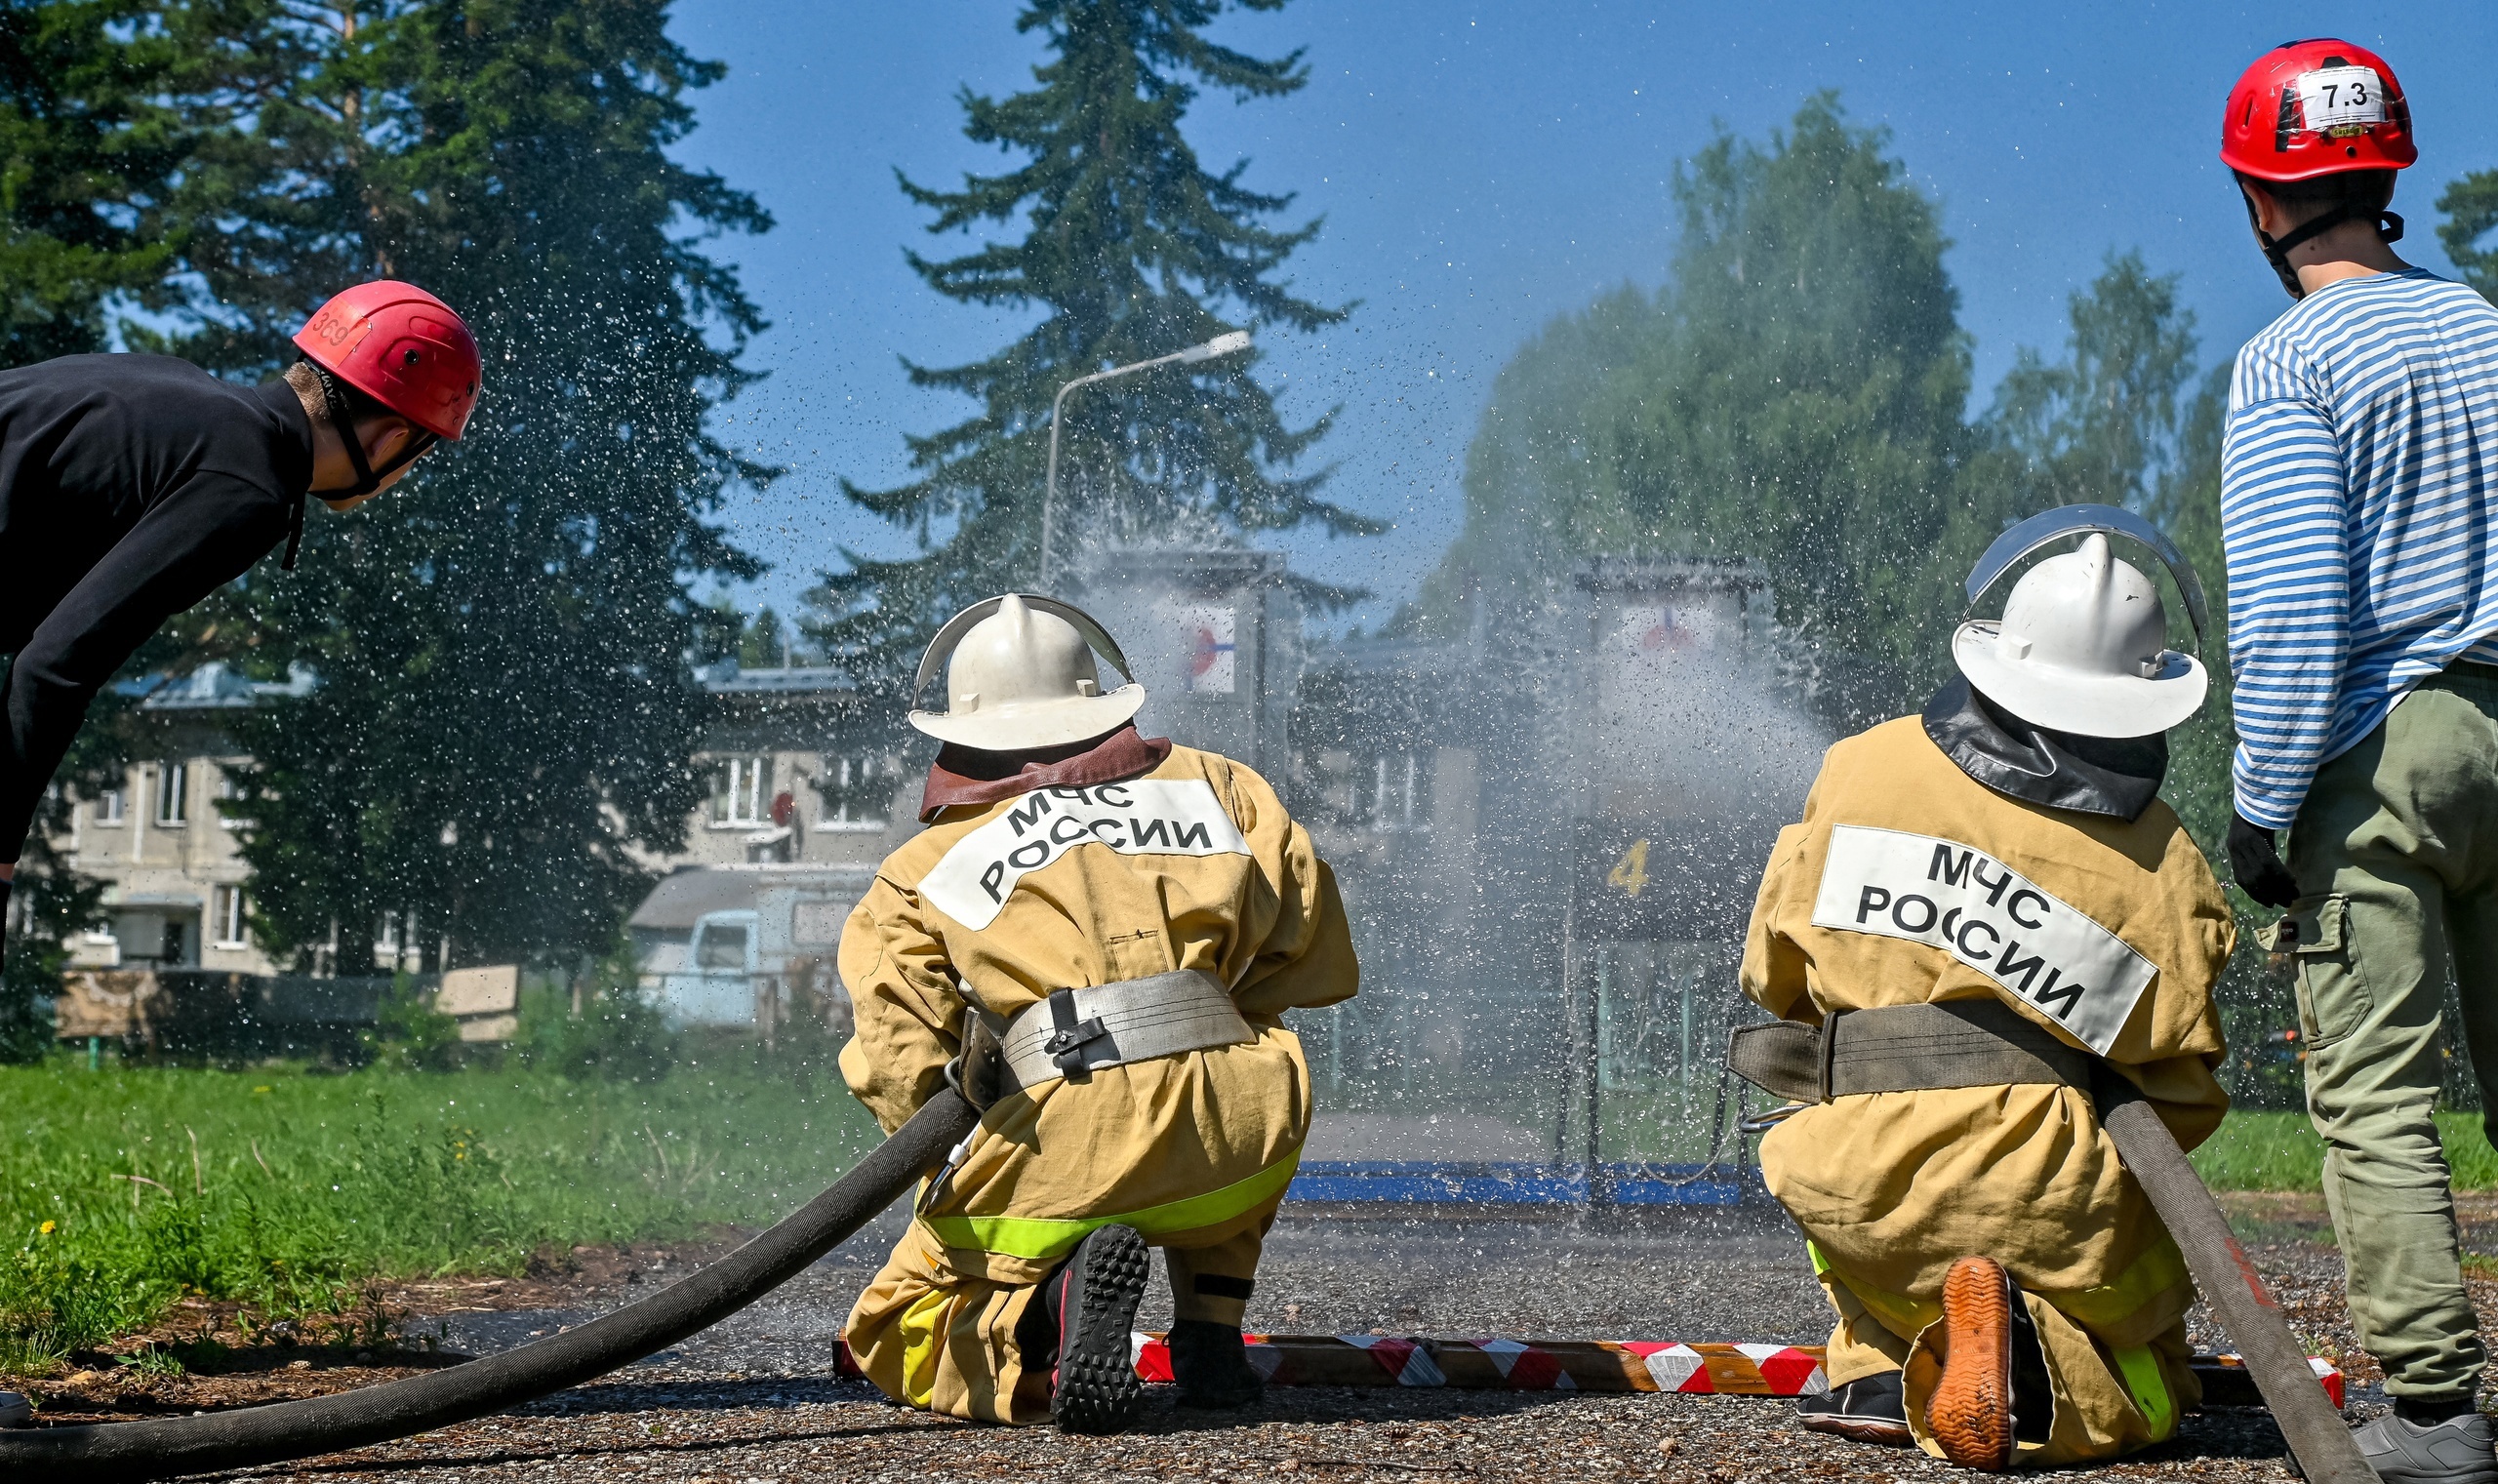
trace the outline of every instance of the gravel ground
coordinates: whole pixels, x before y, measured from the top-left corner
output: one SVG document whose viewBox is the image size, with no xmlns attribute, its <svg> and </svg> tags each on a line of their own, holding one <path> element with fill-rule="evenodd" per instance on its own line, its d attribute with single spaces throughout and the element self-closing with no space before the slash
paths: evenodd
<svg viewBox="0 0 2498 1484">
<path fill-rule="evenodd" d="M 1117 1439 L 956 1424 L 894 1406 L 833 1374 L 831 1339 L 904 1220 L 895 1214 L 759 1305 L 624 1373 L 512 1413 L 397 1443 L 226 1479 L 404 1481 L 408 1484 L 678 1484 L 1007 1478 L 1187 1481 L 1291 1475 L 1351 1480 L 1655 1478 L 1702 1480 L 1908 1480 L 1954 1476 L 1921 1456 L 1826 1438 L 1795 1427 L 1790 1403 L 1765 1399 L 1441 1390 L 1273 1388 L 1262 1408 L 1235 1417 L 1182 1413 L 1155 1387 L 1143 1427 Z M 1296 1207 L 1271 1235 L 1249 1326 L 1273 1332 L 1815 1342 L 1826 1333 L 1827 1315 L 1793 1228 L 1768 1205 L 1738 1210 L 1527 1220 L 1439 1215 L 1430 1220 Z M 533 1278 L 415 1284 L 390 1295 L 408 1337 L 469 1354 L 507 1348 L 634 1299 L 702 1262 L 713 1248 L 577 1252 Z M 217 1374 L 151 1380 L 106 1371 L 38 1385 L 52 1422 L 101 1421 L 308 1394 L 387 1380 L 437 1360 L 406 1351 L 306 1342 L 232 1350 Z M 2353 1383 L 2354 1421 L 2382 1409 L 2375 1369 L 2354 1347 L 2341 1299 L 2341 1263 L 2314 1196 L 2230 1196 L 2232 1215 L 2296 1328 L 2317 1352 L 2341 1357 Z M 2220 1410 L 2191 1419 L 2173 1443 L 2104 1471 L 2119 1478 L 2288 1479 L 2278 1433 L 2260 1411 Z M 2484 1255 L 2498 1249 L 2498 1198 L 2464 1200 L 2466 1246 Z M 1148 1328 L 1167 1323 L 1168 1296 L 1157 1284 L 1141 1318 Z M 2486 1322 L 2498 1318 L 2498 1282 L 2474 1278 Z M 2197 1314 L 2197 1343 L 2220 1341 Z"/>
<path fill-rule="evenodd" d="M 1110 1440 L 960 1424 L 902 1409 L 831 1374 L 830 1338 L 897 1224 L 892 1219 L 765 1303 L 630 1371 L 503 1417 L 239 1479 L 614 1484 L 617 1479 L 714 1484 L 1042 1477 L 1077 1484 L 1307 1475 L 1331 1480 L 1658 1478 L 1704 1480 L 1908 1480 L 1957 1476 L 1921 1456 L 1823 1437 L 1795 1427 L 1787 1402 L 1743 1398 L 1277 1387 L 1259 1410 L 1218 1418 L 1179 1412 L 1157 1387 L 1139 1430 Z M 1250 1326 L 1277 1331 L 1812 1342 L 1825 1334 L 1824 1309 L 1793 1232 L 1771 1209 L 1595 1221 L 1390 1220 L 1324 1212 L 1288 1217 L 1272 1235 Z M 2314 1200 L 2250 1198 L 2233 1204 L 2253 1252 L 2299 1329 L 2324 1353 L 2349 1352 L 2338 1253 L 2313 1239 L 2322 1220 Z M 2222 1410 L 2192 1418 L 2172 1444 L 2103 1471 L 2117 1478 L 2288 1479 L 2278 1434 L 2262 1412 Z M 499 1310 L 473 1304 L 410 1318 L 409 1327 L 473 1352 L 518 1344 L 619 1303 L 684 1270 L 683 1259 L 645 1253 L 650 1274 L 603 1268 L 570 1305 Z M 2383 1405 L 2363 1358 L 2352 1357 L 2355 1420 Z M 1144 1319 L 1158 1325 L 1169 1302 L 1157 1289 Z"/>
</svg>

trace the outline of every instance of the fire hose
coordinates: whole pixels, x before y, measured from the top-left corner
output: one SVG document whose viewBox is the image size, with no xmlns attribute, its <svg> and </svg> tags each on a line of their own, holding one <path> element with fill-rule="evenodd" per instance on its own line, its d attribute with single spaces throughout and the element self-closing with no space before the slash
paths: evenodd
<svg viewBox="0 0 2498 1484">
<path fill-rule="evenodd" d="M 2102 1127 L 2183 1253 L 2192 1276 L 2236 1345 L 2302 1471 L 2316 1484 L 2379 1484 L 2339 1413 L 2317 1383 L 2304 1347 L 2296 1341 L 2211 1193 L 2143 1094 L 2125 1077 L 2103 1073 L 2092 1090 Z"/>
<path fill-rule="evenodd" d="M 748 1305 L 808 1267 L 892 1204 L 973 1130 L 980 1115 L 948 1085 L 851 1172 L 798 1211 L 699 1271 L 630 1305 L 525 1346 L 410 1379 L 311 1399 L 173 1419 L 0 1433 L 0 1477 L 69 1476 L 103 1484 L 260 1465 L 385 1441 L 486 1416 L 596 1378 L 646 1357 Z"/>
<path fill-rule="evenodd" d="M 1787 1021 L 1736 1027 L 1726 1062 L 1736 1075 L 1791 1102 L 1764 1122 L 1842 1096 L 1923 1089 L 2043 1083 L 2070 1086 L 2088 1095 L 2119 1157 L 2180 1248 L 2195 1283 L 2233 1341 L 2299 1465 L 2317 1484 L 2377 1484 L 2377 1479 L 2211 1194 L 2143 1092 L 2108 1063 L 2033 1023 L 1999 999 L 1985 998 L 1832 1013 L 1819 1027 Z"/>
</svg>

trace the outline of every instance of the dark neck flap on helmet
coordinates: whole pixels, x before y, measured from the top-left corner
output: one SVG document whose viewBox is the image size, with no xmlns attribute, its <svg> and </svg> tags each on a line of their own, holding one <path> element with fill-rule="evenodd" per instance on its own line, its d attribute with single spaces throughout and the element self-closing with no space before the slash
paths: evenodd
<svg viewBox="0 0 2498 1484">
<path fill-rule="evenodd" d="M 1956 674 L 1930 700 L 1921 716 L 1926 736 L 1966 775 L 1992 790 L 2035 805 L 2134 821 L 2156 800 L 2169 757 L 2164 733 L 2125 739 L 2091 738 L 2035 727 L 1991 702 Z"/>
</svg>

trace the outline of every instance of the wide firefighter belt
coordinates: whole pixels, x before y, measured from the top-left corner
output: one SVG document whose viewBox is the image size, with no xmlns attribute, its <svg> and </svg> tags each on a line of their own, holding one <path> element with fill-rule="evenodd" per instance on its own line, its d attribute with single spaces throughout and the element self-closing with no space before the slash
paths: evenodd
<svg viewBox="0 0 2498 1484">
<path fill-rule="evenodd" d="M 1738 1076 L 1793 1103 L 1826 1103 L 1841 1097 L 1870 1093 L 2030 1084 L 2062 1084 L 2089 1092 L 2098 1058 L 2067 1044 L 1997 999 L 1988 998 L 1831 1013 L 1820 1027 L 1786 1022 L 1737 1027 L 1730 1042 L 1727 1064 Z"/>
</svg>

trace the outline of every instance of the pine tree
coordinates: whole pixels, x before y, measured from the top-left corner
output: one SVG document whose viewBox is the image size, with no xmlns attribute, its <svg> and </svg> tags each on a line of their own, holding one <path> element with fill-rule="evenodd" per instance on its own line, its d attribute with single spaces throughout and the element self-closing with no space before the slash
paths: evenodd
<svg viewBox="0 0 2498 1484">
<path fill-rule="evenodd" d="M 275 369 L 287 331 L 342 283 L 386 273 L 426 285 L 463 311 L 486 352 L 486 393 L 464 443 L 436 453 L 402 485 L 345 518 L 313 512 L 298 573 L 265 564 L 200 625 L 265 673 L 301 663 L 319 679 L 307 696 L 256 710 L 244 723 L 244 853 L 254 869 L 255 930 L 273 952 L 298 957 L 336 936 L 342 972 L 369 966 L 373 925 L 383 913 L 413 914 L 429 954 L 447 936 L 459 959 L 601 952 L 648 878 L 634 852 L 675 849 L 702 788 L 690 766 L 708 709 L 688 669 L 698 619 L 685 582 L 759 573 L 706 519 L 731 482 L 769 478 L 704 431 L 707 409 L 752 379 L 736 357 L 762 322 L 729 269 L 701 252 L 701 234 L 770 226 L 751 199 L 665 156 L 693 123 L 683 93 L 720 75 L 667 39 L 665 6 L 631 0 L 339 0 L 315 13 L 273 0 L 224 1 L 232 65 L 262 69 L 230 85 L 262 100 L 250 127 L 219 138 L 190 182 L 190 261 L 224 309 L 173 346 L 234 369 Z"/>
<path fill-rule="evenodd" d="M 157 213 L 192 140 L 183 118 L 162 95 L 187 65 L 176 40 L 143 23 L 149 8 L 129 0 L 0 0 L 0 368 L 106 348 L 108 306 L 117 296 L 159 304 L 168 297 L 163 280 L 177 254 Z"/>
<path fill-rule="evenodd" d="M 1206 39 L 1225 0 L 1030 0 L 1017 24 L 1045 35 L 1054 60 L 1034 71 L 1038 88 L 1002 100 L 963 92 L 966 137 L 1027 157 L 1019 167 L 940 191 L 899 179 L 908 198 L 936 213 L 928 230 L 942 235 L 987 222 L 1027 222 L 1024 238 L 942 261 L 909 254 L 910 266 L 939 293 L 963 303 L 1047 310 L 1030 332 L 989 359 L 944 369 L 905 363 L 912 382 L 972 396 L 981 411 L 951 428 L 907 440 L 917 479 L 888 491 L 843 485 L 849 499 L 920 540 L 918 556 L 886 562 L 851 552 L 811 596 L 810 631 L 837 652 L 864 652 L 899 668 L 935 626 L 969 600 L 1033 582 L 1038 565 L 1049 414 L 1054 393 L 1069 379 L 1199 343 L 1239 325 L 1309 331 L 1341 321 L 1347 312 L 1296 298 L 1275 276 L 1289 255 L 1318 232 L 1320 221 L 1276 229 L 1260 223 L 1289 210 L 1295 196 L 1248 189 L 1245 160 L 1219 175 L 1202 168 L 1180 126 L 1201 87 L 1248 100 L 1287 97 L 1308 81 L 1301 53 L 1257 59 Z M 1315 523 L 1335 535 L 1373 534 L 1384 528 L 1319 496 L 1328 471 L 1289 472 L 1327 431 L 1334 413 L 1293 429 L 1238 358 L 1090 387 L 1067 404 L 1056 554 L 1081 543 L 1181 535 L 1217 541 Z M 1278 10 L 1285 0 L 1235 0 L 1243 10 Z"/>
<path fill-rule="evenodd" d="M 189 64 L 178 40 L 142 23 L 147 9 L 127 0 L 0 0 L 0 369 L 106 348 L 116 307 L 163 307 L 176 297 L 164 278 L 176 260 L 175 237 L 161 211 L 197 131 L 166 96 Z M 0 1061 L 38 1056 L 52 1041 L 52 1028 L 37 1002 L 54 992 L 73 934 L 98 920 L 104 883 L 78 872 L 55 842 L 67 833 L 73 800 L 115 784 L 131 754 L 130 697 L 109 692 L 97 700 L 23 844 L 11 895 L 9 950 L 0 989 Z M 137 662 L 161 662 L 162 645 Z"/>
</svg>

